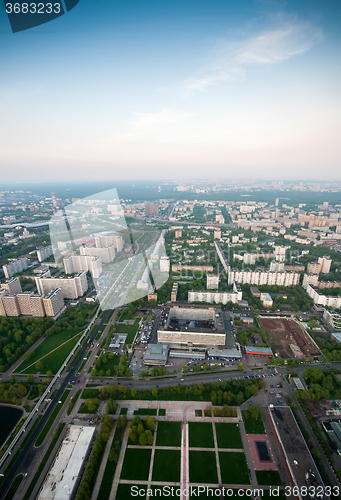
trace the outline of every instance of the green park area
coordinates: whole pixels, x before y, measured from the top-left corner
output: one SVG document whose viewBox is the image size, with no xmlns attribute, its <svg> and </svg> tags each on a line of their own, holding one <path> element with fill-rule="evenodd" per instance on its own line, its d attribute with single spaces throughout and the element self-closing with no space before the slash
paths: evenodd
<svg viewBox="0 0 341 500">
<path fill-rule="evenodd" d="M 181 447 L 181 422 L 158 421 L 157 429 L 156 446 L 168 446 Z"/>
<path fill-rule="evenodd" d="M 180 450 L 170 450 L 156 449 L 155 452 L 153 466 L 152 479 L 153 481 L 172 482 L 180 482 Z"/>
<path fill-rule="evenodd" d="M 79 331 L 63 330 L 48 337 L 35 349 L 34 354 L 30 359 L 24 361 L 15 371 L 17 373 L 25 373 L 30 374 L 38 372 L 45 373 L 49 371 L 56 373 L 78 340 L 80 335 Z"/>
<path fill-rule="evenodd" d="M 247 419 L 244 418 L 245 428 L 246 433 L 249 434 L 265 434 L 265 430 L 264 427 L 263 422 Z"/>
<path fill-rule="evenodd" d="M 189 428 L 189 446 L 191 447 L 210 448 L 214 448 L 214 442 L 212 424 L 208 422 L 189 422 L 188 426 Z"/>
<path fill-rule="evenodd" d="M 216 457 L 214 451 L 195 451 L 189 450 L 189 479 L 191 483 L 208 484 L 217 484 L 218 482 L 216 463 Z"/>
<path fill-rule="evenodd" d="M 258 484 L 261 486 L 269 485 L 270 486 L 278 486 L 282 484 L 278 471 L 256 471 L 256 475 Z"/>
<path fill-rule="evenodd" d="M 151 449 L 144 449 L 126 448 L 125 455 L 121 472 L 121 479 L 132 480 L 148 480 L 149 469 L 150 465 L 151 453 Z"/>
<path fill-rule="evenodd" d="M 226 448 L 239 449 L 243 449 L 241 437 L 239 429 L 238 424 L 230 423 L 215 423 L 216 432 L 217 438 L 218 448 Z"/>
<path fill-rule="evenodd" d="M 248 469 L 244 452 L 219 452 L 219 457 L 221 473 L 222 481 L 223 484 L 250 484 Z"/>
<path fill-rule="evenodd" d="M 133 325 L 127 324 L 118 324 L 115 329 L 117 331 L 114 333 L 123 334 L 127 334 L 126 343 L 127 344 L 132 344 L 133 341 L 139 326 L 139 323 L 141 318 L 136 318 Z"/>
</svg>

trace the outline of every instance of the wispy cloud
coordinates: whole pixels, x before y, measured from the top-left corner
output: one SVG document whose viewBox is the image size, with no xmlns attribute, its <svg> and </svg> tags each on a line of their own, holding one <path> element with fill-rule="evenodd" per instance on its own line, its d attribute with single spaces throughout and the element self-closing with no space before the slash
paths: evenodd
<svg viewBox="0 0 341 500">
<path fill-rule="evenodd" d="M 205 90 L 209 87 L 223 81 L 245 78 L 247 74 L 247 68 L 252 65 L 267 65 L 280 63 L 296 56 L 303 55 L 315 45 L 323 40 L 323 30 L 308 21 L 299 21 L 296 16 L 290 16 L 281 14 L 267 18 L 271 21 L 272 27 L 249 36 L 245 36 L 237 41 L 220 41 L 211 54 L 211 61 L 198 76 L 185 82 L 182 90 Z"/>
<path fill-rule="evenodd" d="M 178 123 L 183 122 L 194 116 L 194 114 L 170 109 L 161 109 L 160 111 L 148 113 L 135 113 L 135 118 L 130 122 L 129 131 L 120 134 L 115 138 L 120 141 L 125 141 L 140 138 L 150 134 L 150 133 L 157 134 L 160 130 Z"/>
</svg>

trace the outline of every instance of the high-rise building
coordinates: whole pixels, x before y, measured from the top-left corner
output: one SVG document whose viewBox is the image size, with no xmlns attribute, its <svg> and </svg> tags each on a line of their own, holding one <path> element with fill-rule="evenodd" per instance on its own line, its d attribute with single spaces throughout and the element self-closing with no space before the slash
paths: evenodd
<svg viewBox="0 0 341 500">
<path fill-rule="evenodd" d="M 302 287 L 302 288 L 306 290 L 309 284 L 311 284 L 315 286 L 318 286 L 319 275 L 317 274 L 313 274 L 305 273 L 303 278 Z"/>
<path fill-rule="evenodd" d="M 31 313 L 32 317 L 44 317 L 45 315 L 45 310 L 43 304 L 43 297 L 39 295 L 32 295 L 30 299 Z"/>
<path fill-rule="evenodd" d="M 26 257 L 11 261 L 9 264 L 3 266 L 3 271 L 6 278 L 7 279 L 11 278 L 13 275 L 27 269 L 28 267 L 28 259 Z"/>
<path fill-rule="evenodd" d="M 7 295 L 2 297 L 2 301 L 6 314 L 6 316 L 18 316 L 20 315 L 20 311 L 17 298 L 14 294 L 14 296 L 10 295 Z"/>
<path fill-rule="evenodd" d="M 20 314 L 24 315 L 25 316 L 30 316 L 32 315 L 31 306 L 31 297 L 34 295 L 33 292 L 23 292 L 25 293 L 20 293 L 16 295 L 20 312 Z"/>
<path fill-rule="evenodd" d="M 219 283 L 219 275 L 207 274 L 207 289 L 218 289 Z"/>
<path fill-rule="evenodd" d="M 274 253 L 275 260 L 278 262 L 284 262 L 285 260 L 286 254 L 286 250 L 291 247 L 275 246 L 274 249 L 275 250 Z"/>
<path fill-rule="evenodd" d="M 45 296 L 49 293 L 56 288 L 60 288 L 63 298 L 74 299 L 83 296 L 88 288 L 87 277 L 85 271 L 81 271 L 73 276 L 61 277 L 54 278 L 46 275 L 49 273 L 45 273 L 35 278 L 37 290 L 39 294 Z"/>
<path fill-rule="evenodd" d="M 318 259 L 318 263 L 320 264 L 321 268 L 320 267 L 320 272 L 324 274 L 329 274 L 332 261 L 333 260 L 329 257 L 331 256 L 326 256 L 320 257 Z"/>
<path fill-rule="evenodd" d="M 170 261 L 169 257 L 165 256 L 161 256 L 160 261 L 160 271 L 163 272 L 169 272 L 170 268 Z"/>
<path fill-rule="evenodd" d="M 80 252 L 82 256 L 93 256 L 98 257 L 100 258 L 102 263 L 106 264 L 112 262 L 115 258 L 115 245 L 111 245 L 107 247 L 96 247 L 84 246 L 86 247 L 81 246 L 80 248 Z"/>
<path fill-rule="evenodd" d="M 87 271 L 91 272 L 93 278 L 98 279 L 102 271 L 102 262 L 100 258 L 95 256 L 89 255 L 71 255 L 63 259 L 64 269 L 66 274 L 73 274 L 82 271 L 88 272 Z"/>
<path fill-rule="evenodd" d="M 173 283 L 171 294 L 171 300 L 172 302 L 176 302 L 177 298 L 178 288 L 178 283 Z"/>
<path fill-rule="evenodd" d="M 221 231 L 220 229 L 218 230 L 214 230 L 214 239 L 216 239 L 220 240 L 221 238 Z"/>
<path fill-rule="evenodd" d="M 7 295 L 7 291 L 2 289 L 0 289 L 0 316 L 6 316 L 6 312 L 2 301 L 2 298 L 6 296 Z"/>
<path fill-rule="evenodd" d="M 314 274 L 318 275 L 319 274 L 321 269 L 321 265 L 320 262 L 314 261 L 316 262 L 311 262 L 307 264 L 307 273 L 310 274 Z"/>
<path fill-rule="evenodd" d="M 17 294 L 22 292 L 22 290 L 19 278 L 13 278 L 9 280 L 2 284 L 1 283 L 1 288 L 7 291 L 8 295 L 12 295 Z"/>
<path fill-rule="evenodd" d="M 109 247 L 113 244 L 116 251 L 116 252 L 120 252 L 122 251 L 124 246 L 124 242 L 123 237 L 119 235 L 116 233 L 108 233 L 100 235 L 99 235 L 95 237 L 95 241 L 96 247 Z"/>
<path fill-rule="evenodd" d="M 43 262 L 46 259 L 53 255 L 53 250 L 51 245 L 50 245 L 46 247 L 38 247 L 37 250 L 37 258 L 39 262 Z"/>
<path fill-rule="evenodd" d="M 64 307 L 64 303 L 62 295 L 60 288 L 55 288 L 46 296 L 43 299 L 43 303 L 46 315 L 47 316 L 51 317 L 55 317 L 63 308 Z"/>
<path fill-rule="evenodd" d="M 228 283 L 232 285 L 235 281 L 240 284 L 261 285 L 293 286 L 299 284 L 300 274 L 292 272 L 273 272 L 251 271 L 230 271 L 228 275 Z"/>
<path fill-rule="evenodd" d="M 156 203 L 145 203 L 145 211 L 146 215 L 150 216 L 155 215 L 153 216 L 158 216 L 159 214 L 159 205 Z"/>
</svg>

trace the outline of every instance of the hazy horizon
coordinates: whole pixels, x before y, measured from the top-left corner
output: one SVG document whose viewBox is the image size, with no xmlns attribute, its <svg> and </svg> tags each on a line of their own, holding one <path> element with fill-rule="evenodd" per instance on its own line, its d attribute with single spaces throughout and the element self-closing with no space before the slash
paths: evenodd
<svg viewBox="0 0 341 500">
<path fill-rule="evenodd" d="M 339 28 L 341 4 L 330 1 L 282 0 L 247 0 L 239 5 L 220 0 L 186 3 L 176 0 L 171 3 L 103 0 L 97 3 L 82 0 L 71 12 L 46 25 L 16 34 L 11 32 L 4 8 L 0 9 L 0 33 L 3 49 L 0 55 L 2 78 L 0 86 L 0 164 L 2 182 L 81 181 L 116 179 L 203 179 L 260 178 L 267 180 L 341 179 L 340 156 L 340 72 L 341 36 Z"/>
</svg>

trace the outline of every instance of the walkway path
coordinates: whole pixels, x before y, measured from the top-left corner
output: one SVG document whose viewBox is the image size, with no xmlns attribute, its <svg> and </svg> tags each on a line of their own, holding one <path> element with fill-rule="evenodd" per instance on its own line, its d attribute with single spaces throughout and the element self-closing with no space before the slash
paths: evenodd
<svg viewBox="0 0 341 500">
<path fill-rule="evenodd" d="M 106 446 L 103 457 L 101 463 L 99 471 L 97 476 L 95 485 L 92 493 L 91 500 L 97 500 L 99 497 L 99 492 L 102 482 L 109 455 L 113 440 L 116 429 L 116 422 L 115 422 L 112 429 L 108 440 Z"/>
<path fill-rule="evenodd" d="M 127 432 L 124 432 L 121 448 L 118 461 L 115 472 L 115 474 L 110 494 L 109 499 L 110 500 L 115 500 L 118 486 L 121 474 L 122 467 L 128 440 L 128 436 Z"/>
</svg>

